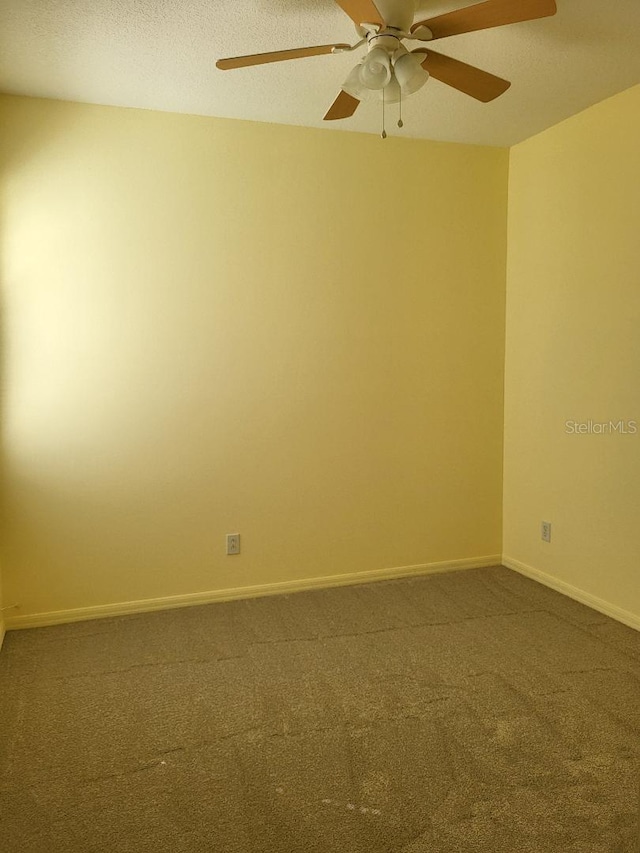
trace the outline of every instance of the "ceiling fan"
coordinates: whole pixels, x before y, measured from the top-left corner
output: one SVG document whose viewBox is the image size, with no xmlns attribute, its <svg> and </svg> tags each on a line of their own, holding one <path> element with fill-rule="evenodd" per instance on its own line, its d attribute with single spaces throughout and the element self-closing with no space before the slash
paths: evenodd
<svg viewBox="0 0 640 853">
<path fill-rule="evenodd" d="M 396 102 L 420 89 L 430 76 L 482 102 L 490 102 L 509 89 L 510 82 L 461 61 L 422 46 L 410 52 L 402 42 L 406 40 L 427 42 L 446 37 L 555 15 L 557 9 L 555 0 L 490 0 L 413 23 L 417 0 L 335 0 L 354 23 L 360 39 L 353 45 L 337 43 L 221 59 L 215 63 L 219 69 L 226 70 L 312 56 L 353 51 L 367 43 L 367 52 L 345 80 L 337 97 L 325 115 L 324 120 L 344 119 L 353 115 L 361 101 L 374 99 L 389 102 Z"/>
</svg>

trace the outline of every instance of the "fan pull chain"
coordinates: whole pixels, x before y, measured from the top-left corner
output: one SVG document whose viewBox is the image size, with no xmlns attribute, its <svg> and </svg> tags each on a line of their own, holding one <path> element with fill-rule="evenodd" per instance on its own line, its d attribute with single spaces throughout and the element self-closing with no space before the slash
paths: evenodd
<svg viewBox="0 0 640 853">
<path fill-rule="evenodd" d="M 385 127 L 385 87 L 382 90 L 382 131 L 381 135 L 382 139 L 386 139 L 387 135 Z"/>
<path fill-rule="evenodd" d="M 399 118 L 397 124 L 398 127 L 401 128 L 403 127 L 402 112 L 402 91 L 400 87 L 399 94 Z"/>
</svg>

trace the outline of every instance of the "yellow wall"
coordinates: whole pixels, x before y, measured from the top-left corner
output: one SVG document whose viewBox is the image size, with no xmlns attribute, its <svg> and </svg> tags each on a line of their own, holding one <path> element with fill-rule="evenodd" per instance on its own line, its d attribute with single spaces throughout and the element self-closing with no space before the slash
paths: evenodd
<svg viewBox="0 0 640 853">
<path fill-rule="evenodd" d="M 640 626 L 640 86 L 619 95 L 512 149 L 510 160 L 509 227 L 505 411 L 504 554 L 517 568 L 542 572 L 624 619 Z M 597 423 L 621 420 L 637 420 L 637 434 L 567 434 L 564 422 Z M 552 521 L 552 542 L 548 545 L 540 540 L 540 520 Z"/>
<path fill-rule="evenodd" d="M 5 634 L 5 623 L 3 606 L 2 589 L 2 576 L 1 565 L 0 568 L 0 649 L 4 640 Z"/>
<path fill-rule="evenodd" d="M 506 212 L 508 155 L 506 151 L 138 111 L 4 97 L 0 117 L 8 131 L 2 143 L 2 279 L 6 312 L 5 507 L 5 601 L 20 603 L 20 615 L 282 581 L 500 554 Z M 242 533 L 242 556 L 224 557 L 224 534 Z"/>
</svg>

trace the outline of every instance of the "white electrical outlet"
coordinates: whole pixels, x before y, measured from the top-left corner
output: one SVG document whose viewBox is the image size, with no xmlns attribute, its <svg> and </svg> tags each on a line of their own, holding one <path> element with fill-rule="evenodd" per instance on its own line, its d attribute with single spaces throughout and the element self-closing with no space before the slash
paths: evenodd
<svg viewBox="0 0 640 853">
<path fill-rule="evenodd" d="M 233 534 L 226 534 L 226 555 L 236 555 L 240 553 L 240 533 L 235 533 Z"/>
<path fill-rule="evenodd" d="M 551 543 L 551 522 L 543 521 L 541 524 L 541 537 L 543 541 Z"/>
</svg>

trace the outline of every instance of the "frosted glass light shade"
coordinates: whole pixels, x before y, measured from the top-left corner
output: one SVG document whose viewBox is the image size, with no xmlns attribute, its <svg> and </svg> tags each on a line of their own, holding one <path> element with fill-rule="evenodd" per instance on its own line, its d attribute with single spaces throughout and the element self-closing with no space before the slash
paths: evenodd
<svg viewBox="0 0 640 853">
<path fill-rule="evenodd" d="M 360 77 L 360 65 L 357 65 L 350 73 L 347 79 L 343 84 L 341 88 L 353 97 L 362 102 L 382 102 L 384 96 L 385 103 L 395 103 L 399 101 L 401 92 L 400 87 L 394 75 L 392 75 L 390 81 L 384 89 L 369 89 L 362 84 Z"/>
<path fill-rule="evenodd" d="M 421 63 L 425 57 L 424 53 L 415 54 L 409 53 L 404 53 L 395 60 L 394 67 L 394 75 L 402 91 L 402 95 L 409 95 L 419 90 L 427 81 L 429 77 L 429 73 L 422 67 Z"/>
<path fill-rule="evenodd" d="M 393 75 L 389 83 L 384 90 L 384 100 L 386 104 L 396 103 L 400 100 L 401 94 L 401 90 L 396 79 L 395 75 Z M 383 91 L 376 92 L 378 101 L 382 101 L 383 95 Z"/>
<path fill-rule="evenodd" d="M 375 93 L 363 86 L 360 77 L 360 71 L 362 63 L 358 63 L 350 72 L 347 78 L 344 82 L 341 89 L 360 101 L 372 100 Z"/>
<path fill-rule="evenodd" d="M 343 90 L 359 101 L 383 101 L 383 94 L 386 103 L 396 103 L 403 97 L 413 94 L 427 82 L 429 74 L 421 65 L 425 57 L 425 52 L 410 53 L 402 46 L 394 55 L 393 64 L 387 52 L 379 48 L 374 48 L 352 69 L 342 86 Z M 384 85 L 379 85 L 384 81 Z"/>
<path fill-rule="evenodd" d="M 368 53 L 360 67 L 360 78 L 363 85 L 368 88 L 376 90 L 383 89 L 390 82 L 392 73 L 390 57 L 388 53 L 382 48 L 374 48 Z"/>
</svg>

